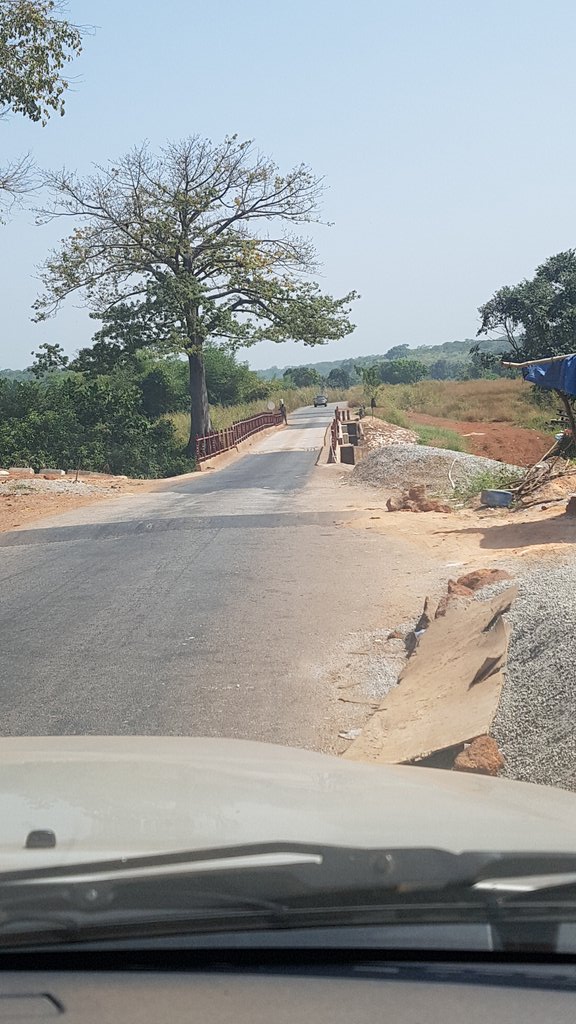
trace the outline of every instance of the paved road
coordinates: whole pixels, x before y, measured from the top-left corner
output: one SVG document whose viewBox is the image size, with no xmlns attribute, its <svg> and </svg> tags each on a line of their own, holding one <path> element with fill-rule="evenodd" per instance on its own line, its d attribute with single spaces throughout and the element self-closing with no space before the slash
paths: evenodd
<svg viewBox="0 0 576 1024">
<path fill-rule="evenodd" d="M 191 734 L 247 737 L 325 749 L 334 730 L 335 699 L 321 670 L 340 631 L 356 627 L 353 600 L 333 600 L 338 593 L 372 586 L 375 535 L 338 529 L 338 502 L 344 509 L 347 498 L 315 463 L 331 411 L 308 409 L 292 415 L 288 428 L 263 438 L 247 455 L 220 471 L 206 471 L 155 492 L 97 504 L 0 536 L 0 734 Z"/>
</svg>

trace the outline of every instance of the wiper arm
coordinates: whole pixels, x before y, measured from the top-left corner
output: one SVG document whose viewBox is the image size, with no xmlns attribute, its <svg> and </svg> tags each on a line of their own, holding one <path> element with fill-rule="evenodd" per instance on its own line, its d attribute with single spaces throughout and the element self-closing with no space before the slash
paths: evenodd
<svg viewBox="0 0 576 1024">
<path fill-rule="evenodd" d="M 321 889 L 370 887 L 394 888 L 407 885 L 419 888 L 439 887 L 473 881 L 495 854 L 481 853 L 455 853 L 435 848 L 404 848 L 376 849 L 287 842 L 267 842 L 92 861 L 70 865 L 60 865 L 21 869 L 0 874 L 0 889 L 17 883 L 69 881 L 128 876 L 170 874 L 173 870 L 216 871 L 290 868 L 290 873 L 305 872 Z M 572 861 L 576 871 L 576 855 Z"/>
<path fill-rule="evenodd" d="M 0 906 L 61 893 L 94 894 L 94 904 L 103 905 L 99 895 L 114 893 L 114 901 L 150 904 L 173 899 L 175 891 L 185 892 L 193 903 L 200 899 L 247 906 L 251 900 L 254 908 L 275 910 L 313 905 L 325 906 L 337 900 L 371 903 L 397 896 L 417 898 L 419 894 L 443 892 L 446 897 L 480 897 L 487 891 L 519 891 L 518 880 L 527 879 L 522 891 L 543 887 L 527 880 L 544 876 L 548 885 L 561 884 L 564 878 L 576 875 L 576 854 L 475 851 L 458 854 L 435 848 L 408 848 L 368 849 L 304 843 L 272 842 L 118 858 L 82 863 L 23 869 L 0 874 Z"/>
</svg>

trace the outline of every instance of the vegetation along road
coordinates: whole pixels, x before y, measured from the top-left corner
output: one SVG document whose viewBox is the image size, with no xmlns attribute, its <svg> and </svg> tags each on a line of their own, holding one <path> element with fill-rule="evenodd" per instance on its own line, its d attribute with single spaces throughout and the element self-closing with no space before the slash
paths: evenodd
<svg viewBox="0 0 576 1024">
<path fill-rule="evenodd" d="M 207 471 L 167 484 L 162 491 L 120 498 L 40 521 L 0 537 L 1 635 L 1 734 L 167 734 L 226 735 L 328 749 L 337 733 L 337 706 L 324 668 L 339 637 L 353 629 L 373 591 L 382 592 L 373 571 L 382 546 L 377 535 L 338 529 L 337 523 L 351 497 L 329 469 L 314 466 L 334 407 L 292 413 L 288 427 L 258 441 L 251 452 L 218 471 Z M 404 553 L 401 545 L 387 548 L 388 565 L 398 572 Z"/>
</svg>

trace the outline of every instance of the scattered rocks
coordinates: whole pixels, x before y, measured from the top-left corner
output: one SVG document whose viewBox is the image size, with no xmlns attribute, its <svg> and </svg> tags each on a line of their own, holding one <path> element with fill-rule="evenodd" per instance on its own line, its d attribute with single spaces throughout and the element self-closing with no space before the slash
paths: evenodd
<svg viewBox="0 0 576 1024">
<path fill-rule="evenodd" d="M 452 602 L 460 600 L 470 600 L 479 592 L 488 587 L 492 587 L 496 584 L 504 584 L 512 579 L 512 575 L 504 570 L 496 569 L 479 569 L 464 575 L 455 580 L 448 580 L 447 591 L 440 599 L 435 614 L 435 618 L 440 618 L 446 614 L 447 609 Z M 494 592 L 500 592 L 500 588 Z"/>
<path fill-rule="evenodd" d="M 389 512 L 400 511 L 423 512 L 434 512 L 452 513 L 452 508 L 446 504 L 433 499 L 428 498 L 426 484 L 412 485 L 400 498 L 392 497 L 387 500 L 386 507 Z"/>
<path fill-rule="evenodd" d="M 453 770 L 463 772 L 473 773 L 491 776 L 497 776 L 504 766 L 505 762 L 496 742 L 491 736 L 483 735 L 475 739 L 458 754 L 454 762 Z"/>
</svg>

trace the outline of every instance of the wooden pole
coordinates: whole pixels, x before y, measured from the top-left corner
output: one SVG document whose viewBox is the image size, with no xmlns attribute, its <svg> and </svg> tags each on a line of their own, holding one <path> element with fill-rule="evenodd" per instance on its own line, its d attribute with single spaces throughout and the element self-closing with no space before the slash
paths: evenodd
<svg viewBox="0 0 576 1024">
<path fill-rule="evenodd" d="M 509 368 L 523 368 L 535 365 L 541 365 L 556 362 L 576 356 L 576 353 L 562 355 L 549 357 L 545 358 L 530 360 L 523 362 L 517 362 L 502 361 L 501 366 Z"/>
</svg>

